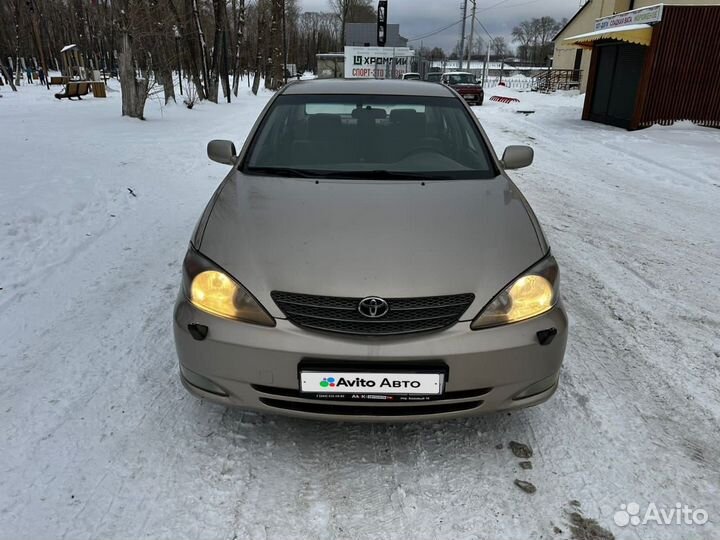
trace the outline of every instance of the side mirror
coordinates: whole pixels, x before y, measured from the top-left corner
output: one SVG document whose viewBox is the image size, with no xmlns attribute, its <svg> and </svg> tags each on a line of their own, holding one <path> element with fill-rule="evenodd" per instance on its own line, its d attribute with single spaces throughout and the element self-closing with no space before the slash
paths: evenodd
<svg viewBox="0 0 720 540">
<path fill-rule="evenodd" d="M 506 147 L 502 157 L 502 164 L 505 169 L 518 169 L 526 167 L 532 164 L 534 157 L 534 152 L 532 148 L 528 146 L 522 146 L 515 145 Z"/>
<path fill-rule="evenodd" d="M 216 162 L 229 165 L 233 165 L 236 157 L 236 150 L 233 142 L 226 140 L 211 140 L 207 146 L 207 154 L 210 159 Z"/>
</svg>

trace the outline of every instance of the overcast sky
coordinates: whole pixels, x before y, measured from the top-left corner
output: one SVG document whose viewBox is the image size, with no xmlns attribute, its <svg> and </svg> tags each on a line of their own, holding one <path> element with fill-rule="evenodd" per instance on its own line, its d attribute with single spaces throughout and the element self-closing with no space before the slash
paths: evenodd
<svg viewBox="0 0 720 540">
<path fill-rule="evenodd" d="M 559 19 L 572 16 L 579 7 L 580 0 L 477 0 L 477 16 L 491 35 L 503 35 L 509 40 L 512 28 L 521 20 L 548 15 Z M 461 19 L 462 15 L 462 0 L 389 0 L 388 5 L 389 23 L 400 23 L 400 34 L 410 39 L 425 35 Z M 432 36 L 423 39 L 423 45 L 431 47 L 440 46 L 450 53 L 459 39 L 461 25 L 457 24 L 451 28 Z M 298 0 L 303 11 L 330 11 L 328 0 Z M 419 47 L 420 41 L 410 42 L 410 46 Z M 476 23 L 476 30 L 482 31 Z M 469 32 L 469 18 L 467 30 Z"/>
</svg>

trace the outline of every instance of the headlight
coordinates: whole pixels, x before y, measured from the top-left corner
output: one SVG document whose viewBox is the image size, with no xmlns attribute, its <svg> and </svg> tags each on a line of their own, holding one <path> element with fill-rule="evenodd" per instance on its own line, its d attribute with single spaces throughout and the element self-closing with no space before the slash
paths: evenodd
<svg viewBox="0 0 720 540">
<path fill-rule="evenodd" d="M 554 257 L 548 256 L 515 280 L 496 296 L 480 313 L 470 325 L 473 330 L 512 323 L 528 319 L 549 311 L 557 303 L 559 283 L 559 270 Z"/>
<path fill-rule="evenodd" d="M 268 326 L 275 326 L 275 321 L 249 292 L 229 275 L 190 247 L 183 266 L 183 288 L 186 296 L 194 306 L 212 315 L 250 323 Z"/>
</svg>

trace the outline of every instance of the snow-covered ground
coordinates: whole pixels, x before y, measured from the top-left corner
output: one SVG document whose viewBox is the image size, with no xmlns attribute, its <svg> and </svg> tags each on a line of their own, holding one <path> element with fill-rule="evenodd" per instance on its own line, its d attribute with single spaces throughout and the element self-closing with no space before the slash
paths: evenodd
<svg viewBox="0 0 720 540">
<path fill-rule="evenodd" d="M 563 272 L 563 291 L 572 325 L 561 386 L 554 399 L 535 409 L 450 422 L 400 425 L 329 424 L 258 415 L 211 405 L 189 396 L 179 383 L 170 323 L 181 263 L 194 223 L 227 168 L 207 160 L 204 147 L 209 138 L 230 138 L 239 146 L 269 95 L 244 94 L 231 105 L 201 104 L 192 109 L 148 103 L 146 123 L 121 117 L 119 94 L 111 91 L 107 100 L 57 101 L 44 89 L 23 87 L 17 95 L 0 86 L 0 430 L 0 538 L 254 538 L 452 539 L 507 538 L 601 538 L 605 529 L 622 538 L 718 538 L 720 534 L 720 294 L 717 281 L 720 264 L 720 131 L 683 124 L 632 133 L 579 120 L 582 96 L 521 94 L 497 88 L 486 93 L 520 97 L 520 105 L 489 102 L 477 111 L 500 153 L 506 144 L 531 144 L 537 152 L 534 166 L 512 174 L 538 214 Z M 671 510 L 677 503 L 708 512 L 706 525 L 615 525 L 613 514 L 630 502 Z M 533 469 L 523 470 L 507 446 L 511 440 L 531 445 Z M 513 484 L 514 479 L 532 481 L 538 492 L 528 495 Z"/>
</svg>

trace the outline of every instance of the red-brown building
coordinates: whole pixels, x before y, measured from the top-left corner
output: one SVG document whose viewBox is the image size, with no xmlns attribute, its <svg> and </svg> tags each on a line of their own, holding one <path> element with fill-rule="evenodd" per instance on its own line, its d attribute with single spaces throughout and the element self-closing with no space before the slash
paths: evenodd
<svg viewBox="0 0 720 540">
<path fill-rule="evenodd" d="M 566 38 L 563 41 L 592 50 L 588 77 L 583 119 L 623 127 L 631 130 L 647 127 L 653 124 L 670 124 L 675 121 L 686 120 L 709 126 L 720 127 L 720 6 L 664 5 L 660 4 L 596 19 L 595 31 Z"/>
</svg>

